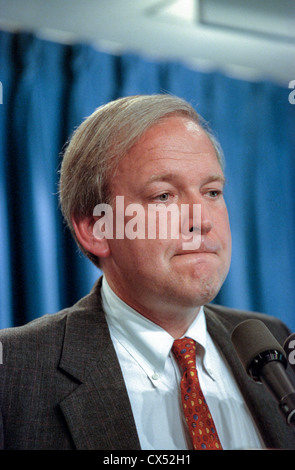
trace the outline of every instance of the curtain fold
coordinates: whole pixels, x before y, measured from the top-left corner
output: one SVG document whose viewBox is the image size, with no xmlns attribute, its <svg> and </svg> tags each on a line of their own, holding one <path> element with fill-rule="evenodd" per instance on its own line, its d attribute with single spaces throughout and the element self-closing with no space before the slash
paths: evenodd
<svg viewBox="0 0 295 470">
<path fill-rule="evenodd" d="M 181 63 L 156 61 L 133 54 L 111 55 L 86 44 L 66 45 L 41 39 L 31 34 L 0 32 L 0 80 L 3 86 L 3 102 L 0 106 L 0 216 L 0 328 L 19 325 L 47 313 L 52 313 L 71 304 L 88 292 L 100 271 L 81 255 L 64 225 L 58 206 L 58 172 L 64 146 L 79 123 L 100 105 L 121 96 L 145 93 L 171 93 L 189 100 L 208 123 L 221 143 L 225 153 L 227 182 L 225 194 L 230 216 L 233 238 L 233 253 L 231 271 L 221 291 L 215 301 L 231 307 L 260 311 L 274 315 L 286 322 L 291 330 L 295 330 L 295 261 L 293 251 L 295 243 L 295 200 L 293 192 L 295 135 L 294 130 L 295 107 L 288 102 L 289 89 L 267 82 L 251 82 L 231 78 L 220 73 L 196 71 Z"/>
</svg>

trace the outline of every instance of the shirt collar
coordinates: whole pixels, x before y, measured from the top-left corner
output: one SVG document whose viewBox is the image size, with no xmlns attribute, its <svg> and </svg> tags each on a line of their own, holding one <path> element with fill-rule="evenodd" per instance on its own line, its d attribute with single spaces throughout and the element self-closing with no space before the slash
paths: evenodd
<svg viewBox="0 0 295 470">
<path fill-rule="evenodd" d="M 150 376 L 156 373 L 161 374 L 164 369 L 166 361 L 170 353 L 174 339 L 169 333 L 137 312 L 120 299 L 113 291 L 110 287 L 104 275 L 102 283 L 102 300 L 107 322 L 113 334 L 120 343 L 137 361 Z M 206 349 L 206 333 L 207 335 L 206 322 L 203 307 L 201 307 L 200 311 L 184 336 L 188 336 L 193 339 L 198 343 L 202 359 Z"/>
</svg>

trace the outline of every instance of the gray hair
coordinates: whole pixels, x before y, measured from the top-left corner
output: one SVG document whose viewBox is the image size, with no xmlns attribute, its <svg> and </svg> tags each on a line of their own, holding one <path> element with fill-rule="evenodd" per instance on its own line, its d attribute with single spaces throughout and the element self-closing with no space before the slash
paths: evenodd
<svg viewBox="0 0 295 470">
<path fill-rule="evenodd" d="M 203 128 L 215 148 L 217 158 L 222 168 L 224 167 L 224 160 L 221 148 L 201 116 L 195 111 L 191 105 L 182 99 L 166 94 L 157 94 L 153 95 L 140 95 L 124 97 L 110 102 L 96 109 L 75 131 L 65 151 L 61 167 L 59 189 L 61 210 L 73 236 L 80 248 L 93 263 L 99 266 L 99 260 L 93 255 L 85 251 L 78 241 L 76 237 L 72 222 L 72 216 L 77 220 L 93 215 L 93 209 L 98 203 L 111 203 L 111 191 L 110 186 L 111 176 L 120 160 L 130 151 L 132 147 L 148 129 L 170 115 L 182 115 L 195 122 Z"/>
</svg>

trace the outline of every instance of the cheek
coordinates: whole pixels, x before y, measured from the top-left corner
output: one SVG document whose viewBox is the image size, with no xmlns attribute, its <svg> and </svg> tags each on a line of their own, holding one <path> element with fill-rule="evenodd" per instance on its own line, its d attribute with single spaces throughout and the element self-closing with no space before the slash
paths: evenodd
<svg viewBox="0 0 295 470">
<path fill-rule="evenodd" d="M 228 271 L 230 264 L 231 260 L 232 248 L 232 240 L 230 226 L 228 217 L 227 216 L 224 220 L 223 225 L 221 228 L 220 233 L 222 233 L 221 241 L 223 248 L 223 255 L 225 267 Z"/>
<path fill-rule="evenodd" d="M 231 232 L 228 214 L 226 207 L 224 207 L 218 214 L 215 220 L 215 226 L 214 233 L 220 243 L 222 248 L 220 254 L 224 264 L 224 268 L 229 268 L 229 266 L 231 259 L 232 243 Z"/>
<path fill-rule="evenodd" d="M 230 253 L 231 253 L 232 241 L 230 225 L 228 216 L 227 215 L 227 220 L 225 228 L 225 234 L 226 245 Z"/>
<path fill-rule="evenodd" d="M 155 269 L 163 263 L 163 253 L 165 253 L 165 247 L 162 242 L 158 240 L 140 239 L 136 238 L 132 239 L 125 238 L 121 240 L 112 239 L 114 240 L 109 240 L 109 244 L 112 258 L 116 264 L 120 266 L 123 270 L 128 269 L 141 270 L 153 268 Z"/>
<path fill-rule="evenodd" d="M 229 219 L 228 212 L 226 206 L 224 206 L 222 210 L 217 215 L 217 229 L 223 242 L 226 246 L 231 246 L 231 233 Z"/>
</svg>

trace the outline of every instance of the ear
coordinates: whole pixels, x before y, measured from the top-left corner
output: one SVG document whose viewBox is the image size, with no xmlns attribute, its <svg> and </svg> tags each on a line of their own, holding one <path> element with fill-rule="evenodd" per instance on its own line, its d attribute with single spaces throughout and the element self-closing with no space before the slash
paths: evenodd
<svg viewBox="0 0 295 470">
<path fill-rule="evenodd" d="M 78 220 L 73 217 L 72 222 L 75 232 L 76 236 L 78 240 L 85 250 L 93 254 L 98 257 L 103 258 L 107 258 L 110 254 L 110 249 L 109 244 L 107 238 L 99 237 L 95 235 L 95 225 L 99 218 L 92 216 L 91 217 L 87 217 Z"/>
</svg>

